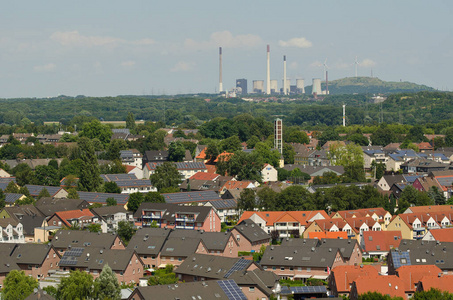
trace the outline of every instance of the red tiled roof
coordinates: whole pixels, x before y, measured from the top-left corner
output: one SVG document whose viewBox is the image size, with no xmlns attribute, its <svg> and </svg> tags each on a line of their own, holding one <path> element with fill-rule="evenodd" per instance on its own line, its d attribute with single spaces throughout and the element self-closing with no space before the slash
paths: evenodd
<svg viewBox="0 0 453 300">
<path fill-rule="evenodd" d="M 341 266 L 338 266 L 332 269 L 332 274 L 338 293 L 346 293 L 350 291 L 350 287 L 353 281 L 355 281 L 358 277 L 363 276 L 379 276 L 378 271 L 373 266 L 369 265 L 356 266 L 350 265 L 345 265 Z"/>
<path fill-rule="evenodd" d="M 219 160 L 222 156 L 224 161 L 228 161 L 233 154 L 234 156 L 234 153 L 222 152 L 224 153 L 220 153 L 214 161 L 216 164 Z"/>
<path fill-rule="evenodd" d="M 379 251 L 387 252 L 394 248 L 398 248 L 401 241 L 402 237 L 401 231 L 363 231 L 363 239 L 365 247 L 364 246 L 366 252 L 370 252 Z"/>
<path fill-rule="evenodd" d="M 376 292 L 393 297 L 400 297 L 406 300 L 404 288 L 404 284 L 401 279 L 394 275 L 389 275 L 387 276 L 368 276 L 358 277 L 355 281 L 356 286 L 358 295 L 364 294 L 368 292 Z"/>
<path fill-rule="evenodd" d="M 436 276 L 423 276 L 420 280 L 420 282 L 422 286 L 424 291 L 428 291 L 433 288 L 437 289 L 451 293 L 453 293 L 453 275 L 444 275 L 440 277 L 438 275 Z"/>
<path fill-rule="evenodd" d="M 436 241 L 445 242 L 453 242 L 453 228 L 443 228 L 441 229 L 431 229 L 430 232 Z"/>
<path fill-rule="evenodd" d="M 449 211 L 447 212 L 453 211 L 453 205 L 432 205 L 428 206 L 416 206 L 410 207 L 410 210 L 414 213 L 425 213 L 440 212 L 444 212 Z"/>
<path fill-rule="evenodd" d="M 216 173 L 216 166 L 214 165 L 206 164 L 207 172 L 208 173 Z"/>
<path fill-rule="evenodd" d="M 55 215 L 57 215 L 67 226 L 71 226 L 71 224 L 66 220 L 74 219 L 78 219 L 86 217 L 94 217 L 94 214 L 88 209 L 83 209 L 81 210 L 75 210 L 56 212 Z"/>
<path fill-rule="evenodd" d="M 418 144 L 417 145 L 420 151 L 421 150 L 429 150 L 433 149 L 432 145 L 430 143 L 426 142 L 422 142 Z"/>
<path fill-rule="evenodd" d="M 137 167 L 134 166 L 128 165 L 123 165 L 126 169 L 126 173 L 128 173 Z"/>
<path fill-rule="evenodd" d="M 398 277 L 402 280 L 405 286 L 405 291 L 416 291 L 415 285 L 421 280 L 423 276 L 427 276 L 431 275 L 436 276 L 443 271 L 438 267 L 434 265 L 406 265 L 398 268 L 397 273 Z"/>
<path fill-rule="evenodd" d="M 323 238 L 332 239 L 346 239 L 348 238 L 347 233 L 346 231 L 342 231 L 334 232 L 326 231 L 328 232 L 309 232 L 308 234 L 308 238 L 311 239 L 325 239 Z"/>
<path fill-rule="evenodd" d="M 255 183 L 252 181 L 238 181 L 230 180 L 225 183 L 225 184 L 221 189 L 221 190 L 226 189 L 243 189 L 248 187 L 249 185 Z"/>
<path fill-rule="evenodd" d="M 308 225 L 308 221 L 313 218 L 317 213 L 321 214 L 324 218 L 329 219 L 329 217 L 324 210 L 317 211 L 263 211 L 257 212 L 259 211 L 244 211 L 238 223 L 244 220 L 249 218 L 255 214 L 261 218 L 266 221 L 266 226 L 273 226 L 275 222 L 277 222 L 283 215 L 288 214 L 299 222 L 300 224 L 305 226 Z"/>
<path fill-rule="evenodd" d="M 201 180 L 215 180 L 216 178 L 220 176 L 221 175 L 213 173 L 205 172 L 197 172 L 188 179 Z"/>
<path fill-rule="evenodd" d="M 206 147 L 198 154 L 200 155 L 196 156 L 196 159 L 201 159 L 205 160 L 206 159 L 206 155 L 205 150 L 207 149 Z"/>
</svg>

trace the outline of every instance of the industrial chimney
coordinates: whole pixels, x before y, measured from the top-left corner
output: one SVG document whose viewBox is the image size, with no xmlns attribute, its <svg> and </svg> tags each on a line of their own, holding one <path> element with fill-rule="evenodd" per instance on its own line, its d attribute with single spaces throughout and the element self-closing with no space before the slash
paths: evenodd
<svg viewBox="0 0 453 300">
<path fill-rule="evenodd" d="M 223 91 L 222 73 L 222 47 L 219 47 L 219 93 L 222 93 Z"/>
<path fill-rule="evenodd" d="M 271 46 L 267 45 L 267 72 L 266 89 L 266 94 L 270 94 L 271 93 L 270 84 L 270 47 Z"/>
<path fill-rule="evenodd" d="M 284 55 L 283 58 L 283 65 L 284 71 L 283 69 L 284 74 L 283 83 L 283 94 L 285 95 L 289 94 L 286 92 L 288 91 L 286 75 L 286 55 Z"/>
</svg>

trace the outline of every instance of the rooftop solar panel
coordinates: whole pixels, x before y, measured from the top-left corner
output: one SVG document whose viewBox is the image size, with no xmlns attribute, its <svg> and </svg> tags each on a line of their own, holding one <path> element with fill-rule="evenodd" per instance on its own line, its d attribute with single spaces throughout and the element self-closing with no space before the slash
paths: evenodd
<svg viewBox="0 0 453 300">
<path fill-rule="evenodd" d="M 228 278 L 234 271 L 240 271 L 245 269 L 250 263 L 250 261 L 245 259 L 241 259 L 243 258 L 239 259 L 225 275 L 224 278 Z"/>
<path fill-rule="evenodd" d="M 394 268 L 394 269 L 398 269 L 400 267 L 404 265 L 411 265 L 410 257 L 408 252 L 404 251 L 405 252 L 392 251 L 392 257 Z"/>
<path fill-rule="evenodd" d="M 230 300 L 247 300 L 247 298 L 241 290 L 234 280 L 220 280 L 222 281 L 217 281 L 217 282 L 228 298 Z"/>
<path fill-rule="evenodd" d="M 290 290 L 295 294 L 303 294 L 322 293 L 327 293 L 326 287 L 324 286 L 293 286 L 295 287 L 290 287 Z"/>
</svg>

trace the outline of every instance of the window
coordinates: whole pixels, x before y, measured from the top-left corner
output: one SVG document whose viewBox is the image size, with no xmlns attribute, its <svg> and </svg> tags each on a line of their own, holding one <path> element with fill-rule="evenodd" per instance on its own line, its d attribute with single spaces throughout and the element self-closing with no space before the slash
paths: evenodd
<svg viewBox="0 0 453 300">
<path fill-rule="evenodd" d="M 280 270 L 283 271 L 285 270 L 285 267 L 280 267 Z"/>
<path fill-rule="evenodd" d="M 311 268 L 307 267 L 307 272 L 311 272 Z"/>
<path fill-rule="evenodd" d="M 406 258 L 401 258 L 401 264 L 406 264 L 407 262 Z"/>
<path fill-rule="evenodd" d="M 255 287 L 249 287 L 249 292 L 254 292 L 255 291 Z"/>
</svg>

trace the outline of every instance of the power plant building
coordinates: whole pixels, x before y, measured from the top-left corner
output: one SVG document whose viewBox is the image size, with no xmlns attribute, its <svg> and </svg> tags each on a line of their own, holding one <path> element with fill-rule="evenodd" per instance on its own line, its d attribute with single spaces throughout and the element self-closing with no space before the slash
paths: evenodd
<svg viewBox="0 0 453 300">
<path fill-rule="evenodd" d="M 313 79 L 312 94 L 322 95 L 320 94 L 322 94 L 321 85 L 321 79 L 317 78 L 315 78 Z"/>
<path fill-rule="evenodd" d="M 241 88 L 241 94 L 246 94 L 248 93 L 247 86 L 247 79 L 237 79 L 236 82 L 236 88 Z"/>
<path fill-rule="evenodd" d="M 253 83 L 253 92 L 256 93 L 263 93 L 264 89 L 264 81 L 262 80 L 254 80 Z"/>
<path fill-rule="evenodd" d="M 305 94 L 305 86 L 304 79 L 296 79 L 296 93 L 301 94 Z"/>
<path fill-rule="evenodd" d="M 270 81 L 270 85 L 271 93 L 273 94 L 278 93 L 278 81 L 276 80 L 272 80 Z"/>
<path fill-rule="evenodd" d="M 283 83 L 282 86 L 283 86 L 282 90 L 282 94 L 284 95 L 288 95 L 290 92 L 290 87 L 291 81 L 290 79 L 286 79 L 286 86 L 285 83 L 284 79 L 282 82 Z M 286 91 L 284 90 L 286 87 Z"/>
</svg>

